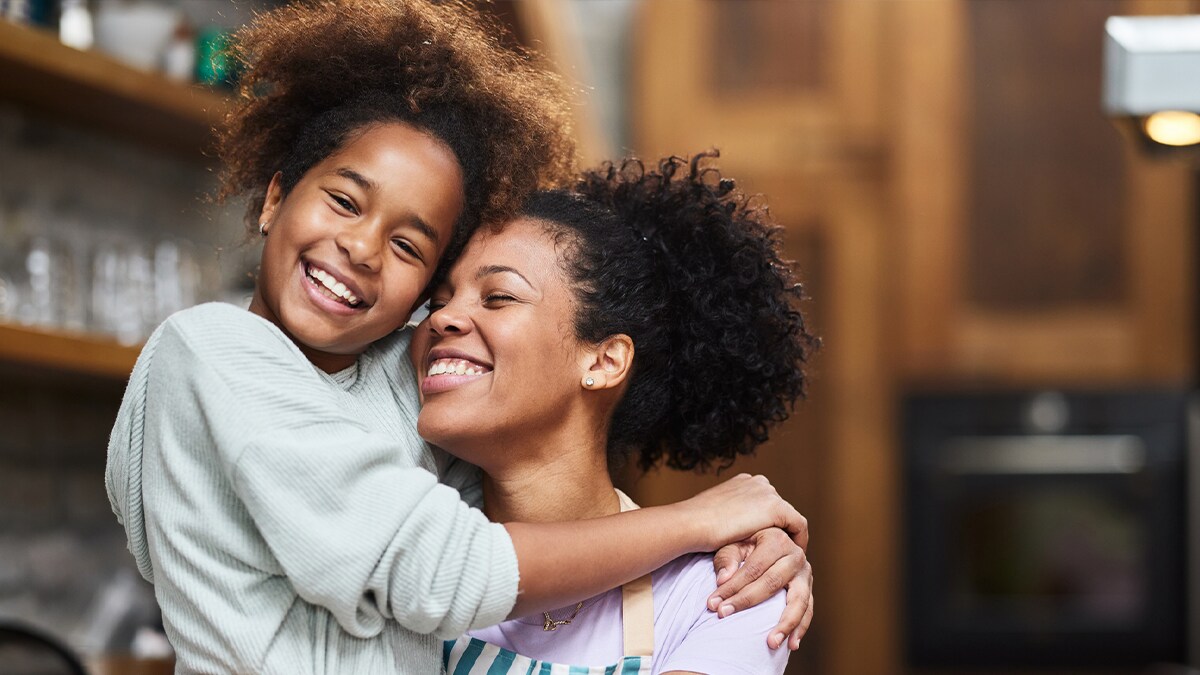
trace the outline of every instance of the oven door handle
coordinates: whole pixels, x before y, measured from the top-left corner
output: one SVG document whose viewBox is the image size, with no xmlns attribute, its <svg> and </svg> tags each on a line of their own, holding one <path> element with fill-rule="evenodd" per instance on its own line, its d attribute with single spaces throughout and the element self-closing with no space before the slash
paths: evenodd
<svg viewBox="0 0 1200 675">
<path fill-rule="evenodd" d="M 1022 435 L 1018 436 L 996 436 L 962 437 L 949 440 L 943 447 L 939 457 L 940 468 L 945 472 L 958 475 L 1107 474 L 1137 474 L 1146 467 L 1146 448 L 1142 439 L 1133 435 Z"/>
</svg>

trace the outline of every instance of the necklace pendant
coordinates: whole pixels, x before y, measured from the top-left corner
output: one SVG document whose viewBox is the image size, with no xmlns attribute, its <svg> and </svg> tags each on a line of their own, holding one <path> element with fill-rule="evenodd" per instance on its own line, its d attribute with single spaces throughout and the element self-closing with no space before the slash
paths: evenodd
<svg viewBox="0 0 1200 675">
<path fill-rule="evenodd" d="M 549 612 L 543 612 L 544 621 L 543 630 L 549 632 L 556 631 L 558 627 L 571 624 L 583 607 L 583 602 L 581 601 L 576 606 L 574 610 L 570 616 L 564 619 L 558 620 L 552 618 Z"/>
</svg>

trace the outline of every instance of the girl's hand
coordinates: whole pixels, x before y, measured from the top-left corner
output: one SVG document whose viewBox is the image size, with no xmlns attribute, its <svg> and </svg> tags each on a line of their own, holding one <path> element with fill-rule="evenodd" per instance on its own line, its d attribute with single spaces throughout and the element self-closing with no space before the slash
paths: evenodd
<svg viewBox="0 0 1200 675">
<path fill-rule="evenodd" d="M 701 529 L 698 533 L 699 551 L 713 551 L 725 545 L 746 540 L 759 531 L 774 527 L 782 529 L 798 541 L 807 542 L 807 521 L 796 509 L 780 497 L 775 489 L 765 477 L 760 475 L 739 474 L 679 504 L 689 510 L 688 521 Z"/>
<path fill-rule="evenodd" d="M 708 607 L 722 618 L 737 611 L 759 604 L 784 587 L 788 588 L 786 606 L 779 622 L 766 638 L 771 649 L 780 647 L 790 635 L 787 642 L 789 650 L 796 650 L 803 635 L 807 632 L 813 617 L 813 574 L 811 565 L 800 542 L 807 546 L 808 534 L 806 527 L 802 536 L 794 539 L 781 529 L 771 528 L 756 533 L 747 540 L 726 546 L 718 551 L 714 559 L 718 588 L 708 600 Z"/>
</svg>

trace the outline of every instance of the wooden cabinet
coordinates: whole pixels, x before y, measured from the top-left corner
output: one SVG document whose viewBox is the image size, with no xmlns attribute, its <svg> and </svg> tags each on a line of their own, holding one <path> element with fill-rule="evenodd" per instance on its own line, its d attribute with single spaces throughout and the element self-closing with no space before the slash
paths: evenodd
<svg viewBox="0 0 1200 675">
<path fill-rule="evenodd" d="M 83 375 L 124 380 L 132 370 L 139 351 L 137 347 L 127 346 L 104 338 L 54 332 L 48 330 L 0 324 L 0 363 L 56 371 L 61 373 Z"/>
<path fill-rule="evenodd" d="M 210 141 L 213 127 L 229 108 L 228 98 L 203 87 L 175 83 L 155 74 L 135 70 L 99 53 L 80 51 L 61 45 L 52 34 L 0 20 L 0 103 L 13 104 L 31 113 L 115 137 L 120 140 L 196 162 L 207 162 L 204 152 Z M 12 366 L 123 380 L 132 369 L 138 350 L 103 338 L 0 324 L 0 363 Z"/>
<path fill-rule="evenodd" d="M 632 127 L 636 150 L 645 158 L 720 148 L 720 166 L 751 192 L 763 192 L 813 295 L 814 326 L 825 342 L 813 365 L 811 398 L 759 454 L 734 468 L 765 473 L 813 523 L 812 556 L 818 576 L 818 620 L 793 662 L 796 672 L 902 673 L 899 576 L 900 436 L 898 401 L 915 386 L 1103 388 L 1192 382 L 1194 367 L 1196 181 L 1193 167 L 1141 157 L 1103 116 L 1100 93 L 1103 22 L 1108 15 L 1196 13 L 1200 3 L 1187 0 L 1067 0 L 1052 3 L 973 0 L 730 2 L 678 1 L 641 3 L 633 54 Z M 636 484 L 637 497 L 648 504 L 686 496 L 717 479 L 657 471 Z"/>
<path fill-rule="evenodd" d="M 34 113 L 196 161 L 206 161 L 203 152 L 210 142 L 212 128 L 229 109 L 227 97 L 199 85 L 179 84 L 156 74 L 134 69 L 98 52 L 78 50 L 64 46 L 50 33 L 0 20 L 0 101 L 14 103 Z"/>
<path fill-rule="evenodd" d="M 633 60 L 632 127 L 636 149 L 643 158 L 691 154 L 713 147 L 722 151 L 718 166 L 750 193 L 763 193 L 776 222 L 783 227 L 786 253 L 794 260 L 812 301 L 803 310 L 824 344 L 811 365 L 809 397 L 754 458 L 741 460 L 730 470 L 763 473 L 809 519 L 813 530 L 811 554 L 817 579 L 817 616 L 812 630 L 790 662 L 788 672 L 887 673 L 897 664 L 894 545 L 895 461 L 890 417 L 892 393 L 885 356 L 890 327 L 886 323 L 888 182 L 886 172 L 888 120 L 884 117 L 887 2 L 775 2 L 752 0 L 742 2 L 653 2 L 641 4 Z M 631 488 L 643 503 L 657 503 L 687 497 L 720 478 L 662 471 L 645 476 Z"/>
<path fill-rule="evenodd" d="M 1100 113 L 1103 20 L 1109 15 L 1186 13 L 1198 7 L 1187 1 L 1131 2 L 1009 3 L 956 1 L 896 3 L 897 67 L 892 160 L 897 296 L 902 315 L 898 360 L 908 381 L 961 381 L 1013 386 L 1119 386 L 1130 383 L 1185 384 L 1193 374 L 1195 184 L 1189 166 L 1141 157 Z"/>
</svg>

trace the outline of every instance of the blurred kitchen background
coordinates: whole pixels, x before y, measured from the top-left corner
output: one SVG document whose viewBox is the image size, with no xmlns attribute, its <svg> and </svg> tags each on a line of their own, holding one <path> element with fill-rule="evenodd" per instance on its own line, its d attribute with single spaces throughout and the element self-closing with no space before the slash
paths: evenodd
<svg viewBox="0 0 1200 675">
<path fill-rule="evenodd" d="M 817 618 L 787 672 L 840 675 L 903 673 L 1183 673 L 1200 664 L 1198 485 L 1188 418 L 1196 385 L 1198 159 L 1195 115 L 1178 119 L 1183 139 L 1148 140 L 1133 76 L 1148 76 L 1200 112 L 1197 23 L 1109 22 L 1109 17 L 1200 15 L 1198 0 L 514 0 L 482 5 L 510 27 L 514 41 L 546 54 L 579 89 L 576 124 L 587 164 L 632 153 L 647 159 L 719 148 L 723 170 L 750 192 L 764 194 L 812 299 L 805 310 L 826 343 L 813 364 L 809 397 L 757 456 L 734 469 L 763 473 L 811 520 Z M 240 225 L 241 204 L 214 206 L 209 130 L 227 108 L 232 71 L 220 56 L 223 37 L 273 0 L 0 0 L 0 448 L 0 675 L 43 637 L 66 646 L 94 673 L 171 672 L 151 589 L 137 574 L 102 487 L 106 439 L 140 341 L 169 312 L 202 301 L 247 302 L 257 250 Z M 637 500 L 650 505 L 689 496 L 718 478 L 663 471 L 625 480 Z"/>
</svg>

